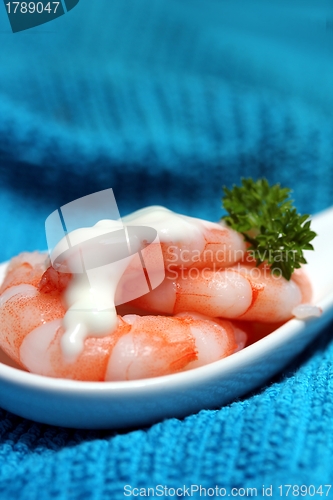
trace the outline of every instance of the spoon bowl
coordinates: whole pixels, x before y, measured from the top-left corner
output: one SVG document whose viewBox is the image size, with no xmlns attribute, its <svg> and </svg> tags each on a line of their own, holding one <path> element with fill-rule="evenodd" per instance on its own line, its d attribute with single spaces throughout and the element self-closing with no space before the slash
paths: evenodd
<svg viewBox="0 0 333 500">
<path fill-rule="evenodd" d="M 168 417 L 183 417 L 199 410 L 217 408 L 234 400 L 265 383 L 285 366 L 306 347 L 333 317 L 333 267 L 331 263 L 331 249 L 333 245 L 333 207 L 313 217 L 312 227 L 318 234 L 314 242 L 315 252 L 306 252 L 307 265 L 306 270 L 313 287 L 313 303 L 319 306 L 323 312 L 320 317 L 303 320 L 292 319 L 267 336 L 242 350 L 224 359 L 199 368 L 167 376 L 132 381 L 110 382 L 84 382 L 46 377 L 23 371 L 0 350 L 0 406 L 20 416 L 43 423 L 76 428 L 121 428 L 148 425 Z M 4 278 L 7 262 L 0 266 L 0 283 Z"/>
</svg>

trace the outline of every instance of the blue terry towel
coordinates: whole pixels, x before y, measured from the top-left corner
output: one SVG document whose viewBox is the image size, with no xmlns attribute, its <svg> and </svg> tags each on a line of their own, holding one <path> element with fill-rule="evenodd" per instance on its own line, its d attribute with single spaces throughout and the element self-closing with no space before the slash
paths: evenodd
<svg viewBox="0 0 333 500">
<path fill-rule="evenodd" d="M 112 187 L 122 215 L 148 204 L 161 204 L 181 212 L 214 220 L 221 216 L 221 186 L 239 182 L 240 176 L 262 177 L 294 188 L 293 196 L 300 211 L 314 213 L 333 203 L 333 55 L 333 8 L 328 2 L 268 2 L 176 0 L 142 0 L 128 3 L 123 0 L 81 0 L 71 12 L 47 24 L 13 35 L 4 8 L 0 8 L 0 202 L 1 262 L 20 251 L 46 248 L 44 220 L 58 206 L 89 193 Z M 182 421 L 171 419 L 145 429 L 116 432 L 73 431 L 36 424 L 2 411 L 0 426 L 0 499 L 121 498 L 135 487 L 199 485 L 206 487 L 265 487 L 271 486 L 277 499 L 280 484 L 316 485 L 332 483 L 333 430 L 331 325 L 296 362 L 262 389 L 226 407 L 193 415 Z"/>
</svg>

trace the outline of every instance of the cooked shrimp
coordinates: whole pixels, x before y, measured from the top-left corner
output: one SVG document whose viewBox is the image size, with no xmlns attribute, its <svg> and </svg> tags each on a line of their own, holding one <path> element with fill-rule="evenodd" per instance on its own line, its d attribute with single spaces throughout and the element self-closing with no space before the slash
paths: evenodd
<svg viewBox="0 0 333 500">
<path fill-rule="evenodd" d="M 64 358 L 60 342 L 64 332 L 62 322 L 65 312 L 61 291 L 65 283 L 51 270 L 44 271 L 45 265 L 36 264 L 36 273 L 22 273 L 32 261 L 29 255 L 21 255 L 10 268 L 11 281 L 0 296 L 0 345 L 9 356 L 23 367 L 35 373 L 50 376 L 94 381 L 111 380 L 127 380 L 159 376 L 193 368 L 218 360 L 240 349 L 245 345 L 246 335 L 241 329 L 226 320 L 219 320 L 192 313 L 187 313 L 174 317 L 126 315 L 122 318 L 118 315 L 118 326 L 115 331 L 103 337 L 88 337 L 84 342 L 84 349 L 74 362 L 69 362 Z M 39 290 L 36 281 L 38 274 L 40 282 Z M 17 283 L 22 278 L 24 282 Z"/>
<path fill-rule="evenodd" d="M 123 219 L 127 225 L 119 230 L 119 221 L 109 220 L 101 220 L 91 227 L 75 229 L 60 240 L 50 254 L 50 259 L 57 271 L 73 273 L 73 278 L 68 284 L 64 297 L 68 307 L 64 319 L 65 332 L 62 341 L 62 347 L 67 357 L 78 355 L 83 348 L 84 340 L 92 333 L 96 336 L 105 336 L 117 327 L 117 316 L 115 306 L 140 296 L 159 285 L 164 277 L 164 266 L 169 261 L 174 263 L 184 263 L 187 268 L 208 266 L 213 267 L 217 262 L 223 266 L 230 265 L 242 259 L 246 248 L 242 236 L 225 227 L 197 219 L 176 214 L 162 207 L 151 207 L 137 212 Z"/>
<path fill-rule="evenodd" d="M 304 272 L 300 271 L 289 281 L 271 274 L 269 267 L 264 265 L 256 267 L 243 263 L 233 267 L 216 271 L 207 268 L 202 270 L 196 269 L 172 268 L 161 285 L 154 290 L 132 302 L 136 306 L 155 313 L 173 315 L 183 311 L 194 311 L 208 316 L 265 322 L 279 322 L 289 320 L 293 315 L 292 310 L 303 302 L 309 301 L 311 292 L 311 286 Z"/>
<path fill-rule="evenodd" d="M 0 332 L 1 338 L 0 344 L 4 351 L 13 359 L 19 362 L 19 348 L 23 340 L 28 333 L 44 323 L 60 318 L 64 315 L 65 311 L 60 292 L 54 287 L 52 294 L 42 294 L 38 292 L 38 286 L 44 274 L 51 275 L 46 269 L 48 262 L 47 254 L 41 254 L 37 252 L 29 253 L 25 252 L 10 260 L 5 278 L 0 289 L 0 320 L 1 328 Z"/>
<path fill-rule="evenodd" d="M 48 255 L 37 252 L 25 252 L 13 258 L 12 258 L 8 266 L 5 278 L 0 288 L 0 295 L 8 288 L 16 285 L 27 284 L 38 286 L 38 285 L 43 274 L 49 265 Z"/>
<path fill-rule="evenodd" d="M 188 314 L 180 317 L 171 317 L 127 315 L 122 318 L 118 317 L 119 322 L 118 327 L 113 333 L 102 338 L 89 337 L 85 340 L 84 349 L 75 362 L 69 363 L 64 359 L 60 344 L 63 331 L 61 319 L 42 325 L 29 333 L 22 342 L 19 352 L 19 359 L 22 365 L 32 372 L 49 376 L 93 381 L 132 380 L 165 375 L 197 367 L 224 358 L 244 346 L 246 337 L 245 333 L 232 325 L 229 321 L 198 317 Z"/>
<path fill-rule="evenodd" d="M 152 206 L 137 211 L 123 218 L 123 222 L 130 226 L 145 225 L 155 228 L 159 237 L 159 245 L 150 245 L 146 250 L 145 259 L 153 263 L 158 260 L 154 254 L 162 251 L 165 264 L 181 265 L 186 268 L 195 267 L 212 267 L 217 264 L 221 267 L 227 267 L 241 260 L 246 250 L 246 246 L 243 236 L 222 223 L 219 224 L 175 213 L 161 206 Z"/>
</svg>

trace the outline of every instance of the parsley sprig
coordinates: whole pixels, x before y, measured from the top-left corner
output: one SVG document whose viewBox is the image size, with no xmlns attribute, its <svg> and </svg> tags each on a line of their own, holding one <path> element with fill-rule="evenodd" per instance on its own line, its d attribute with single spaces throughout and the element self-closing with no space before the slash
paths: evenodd
<svg viewBox="0 0 333 500">
<path fill-rule="evenodd" d="M 264 262 L 269 263 L 272 272 L 289 280 L 294 270 L 306 262 L 302 250 L 314 250 L 310 242 L 317 234 L 310 229 L 311 222 L 308 214 L 302 215 L 298 214 L 290 197 L 291 189 L 283 188 L 278 184 L 270 186 L 266 179 L 255 180 L 242 178 L 242 183 L 240 187 L 234 185 L 232 189 L 223 188 L 225 196 L 222 201 L 224 209 L 229 213 L 223 218 L 227 224 L 243 235 L 245 239 L 250 245 L 248 249 L 259 265 Z"/>
</svg>

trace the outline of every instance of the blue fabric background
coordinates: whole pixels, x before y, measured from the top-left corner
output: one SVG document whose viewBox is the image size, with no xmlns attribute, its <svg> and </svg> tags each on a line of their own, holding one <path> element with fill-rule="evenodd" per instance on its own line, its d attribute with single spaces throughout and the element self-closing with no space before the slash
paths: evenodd
<svg viewBox="0 0 333 500">
<path fill-rule="evenodd" d="M 112 186 L 122 215 L 148 204 L 159 203 L 181 212 L 214 220 L 221 216 L 221 186 L 239 182 L 240 176 L 265 177 L 293 188 L 298 209 L 313 213 L 333 204 L 333 7 L 329 1 L 286 2 L 195 0 L 142 0 L 133 3 L 122 0 L 82 0 L 74 10 L 57 20 L 25 32 L 12 34 L 4 7 L 0 7 L 0 250 L 1 262 L 22 250 L 45 249 L 44 220 L 58 206 L 84 195 Z M 258 392 L 217 411 L 203 411 L 182 421 L 171 419 L 148 428 L 117 432 L 75 431 L 36 424 L 1 411 L 0 434 L 0 499 L 124 498 L 124 484 L 143 487 L 201 484 L 206 487 L 258 487 L 275 485 L 274 498 L 278 498 L 278 484 L 333 484 L 332 459 L 333 447 L 332 324 L 296 362 Z"/>
</svg>

